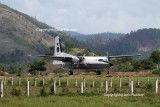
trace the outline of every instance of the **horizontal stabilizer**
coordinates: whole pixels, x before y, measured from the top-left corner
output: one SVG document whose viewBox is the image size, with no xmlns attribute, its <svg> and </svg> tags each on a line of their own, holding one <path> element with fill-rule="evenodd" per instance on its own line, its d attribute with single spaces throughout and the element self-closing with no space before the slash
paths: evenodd
<svg viewBox="0 0 160 107">
<path fill-rule="evenodd" d="M 108 56 L 108 57 L 110 60 L 119 58 L 130 57 L 137 56 L 141 56 L 141 54 L 135 54 L 133 55 L 124 55 L 112 56 Z"/>
</svg>

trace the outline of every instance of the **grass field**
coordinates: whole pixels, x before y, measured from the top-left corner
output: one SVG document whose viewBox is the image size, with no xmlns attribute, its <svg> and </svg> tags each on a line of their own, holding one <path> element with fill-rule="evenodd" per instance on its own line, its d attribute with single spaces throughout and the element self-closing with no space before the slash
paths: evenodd
<svg viewBox="0 0 160 107">
<path fill-rule="evenodd" d="M 160 93 L 159 91 L 156 95 L 155 90 L 155 81 L 158 77 L 130 77 L 122 78 L 122 86 L 120 89 L 119 84 L 119 80 L 121 80 L 117 77 L 113 77 L 112 80 L 113 85 L 111 89 L 110 84 L 110 79 L 112 78 L 99 78 L 101 77 L 93 78 L 85 78 L 86 86 L 84 89 L 85 92 L 82 95 L 80 92 L 80 84 L 82 80 L 83 82 L 83 78 L 77 78 L 78 83 L 78 87 L 75 87 L 75 77 L 69 77 L 68 79 L 69 83 L 68 87 L 66 82 L 67 78 L 61 78 L 61 85 L 59 88 L 58 83 L 58 78 L 52 78 L 56 81 L 57 85 L 57 93 L 52 95 L 50 89 L 52 83 L 51 82 L 51 78 L 45 78 L 45 88 L 43 88 L 42 83 L 42 78 L 37 78 L 37 85 L 35 88 L 33 78 L 29 78 L 30 84 L 30 97 L 26 97 L 26 79 L 24 78 L 21 79 L 21 86 L 18 86 L 18 78 L 14 78 L 14 86 L 11 86 L 11 78 L 6 78 L 6 84 L 4 87 L 4 96 L 0 101 L 0 107 L 31 107 L 35 106 L 42 107 L 73 107 L 71 106 L 78 107 L 82 106 L 85 107 L 97 107 L 97 106 L 101 107 L 105 106 L 110 107 L 133 107 L 137 106 L 142 107 L 148 107 L 152 106 L 156 107 L 160 107 Z M 144 96 L 136 96 L 110 97 L 104 96 L 105 90 L 105 80 L 107 80 L 109 84 L 109 89 L 108 94 L 130 94 L 129 79 L 133 80 L 134 82 L 134 94 L 144 94 Z M 17 96 L 10 93 L 12 92 L 13 94 L 13 89 L 19 90 L 21 95 Z M 42 90 L 42 87 L 47 95 L 48 96 L 44 96 L 40 95 L 40 91 Z M 140 86 L 137 85 L 137 79 L 141 80 L 140 81 Z M 94 89 L 92 86 L 92 82 L 94 79 L 95 85 Z M 103 87 L 101 87 L 101 79 L 103 79 Z M 148 80 L 149 78 L 149 82 L 148 84 Z"/>
</svg>

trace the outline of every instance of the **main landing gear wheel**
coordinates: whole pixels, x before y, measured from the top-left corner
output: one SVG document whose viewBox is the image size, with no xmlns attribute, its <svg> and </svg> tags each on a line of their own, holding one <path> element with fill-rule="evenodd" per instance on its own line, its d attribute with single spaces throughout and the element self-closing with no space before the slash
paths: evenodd
<svg viewBox="0 0 160 107">
<path fill-rule="evenodd" d="M 69 71 L 68 73 L 69 75 L 73 75 L 73 71 Z"/>
<path fill-rule="evenodd" d="M 107 75 L 108 74 L 110 73 L 109 68 L 106 69 L 106 70 Z"/>
<path fill-rule="evenodd" d="M 108 75 L 110 71 L 108 69 L 107 73 Z"/>
<path fill-rule="evenodd" d="M 98 75 L 101 75 L 101 71 L 96 71 L 97 76 Z"/>
</svg>

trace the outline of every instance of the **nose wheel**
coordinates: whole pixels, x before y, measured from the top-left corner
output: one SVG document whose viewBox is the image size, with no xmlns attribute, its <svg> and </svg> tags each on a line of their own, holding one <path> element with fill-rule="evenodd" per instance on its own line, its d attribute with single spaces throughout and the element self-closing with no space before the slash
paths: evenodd
<svg viewBox="0 0 160 107">
<path fill-rule="evenodd" d="M 108 75 L 110 71 L 108 69 L 107 73 Z"/>
<path fill-rule="evenodd" d="M 110 72 L 108 67 L 107 70 L 107 74 L 111 73 Z"/>
<path fill-rule="evenodd" d="M 98 75 L 101 75 L 101 71 L 96 71 L 97 76 Z"/>
<path fill-rule="evenodd" d="M 69 71 L 68 73 L 69 75 L 73 75 L 73 71 Z"/>
</svg>

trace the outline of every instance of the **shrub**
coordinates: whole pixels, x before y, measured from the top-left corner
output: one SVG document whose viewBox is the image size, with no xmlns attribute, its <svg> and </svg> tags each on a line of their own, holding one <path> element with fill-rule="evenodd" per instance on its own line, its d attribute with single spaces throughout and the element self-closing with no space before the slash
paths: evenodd
<svg viewBox="0 0 160 107">
<path fill-rule="evenodd" d="M 62 90 L 63 93 L 68 92 L 69 92 L 68 88 L 67 87 L 63 87 Z"/>
<path fill-rule="evenodd" d="M 19 74 L 18 72 L 17 76 L 21 76 L 20 72 Z"/>
<path fill-rule="evenodd" d="M 153 85 L 150 83 L 148 84 L 146 84 L 146 90 L 152 90 Z"/>
<path fill-rule="evenodd" d="M 7 84 L 11 84 L 11 80 L 9 80 L 8 79 Z"/>
<path fill-rule="evenodd" d="M 40 96 L 46 97 L 47 95 L 45 88 L 44 86 L 40 91 Z"/>
<path fill-rule="evenodd" d="M 156 71 L 153 71 L 152 74 L 160 75 L 160 72 Z"/>
<path fill-rule="evenodd" d="M 50 94 L 53 95 L 54 93 L 54 87 L 52 86 L 50 86 Z"/>
<path fill-rule="evenodd" d="M 114 89 L 114 93 L 117 93 L 115 92 L 119 93 L 120 92 L 115 86 Z"/>
<path fill-rule="evenodd" d="M 11 90 L 11 95 L 14 96 L 20 96 L 21 95 L 21 91 L 14 88 Z"/>
<path fill-rule="evenodd" d="M 125 83 L 122 85 L 126 86 L 129 86 L 129 83 Z"/>
<path fill-rule="evenodd" d="M 2 76 L 4 76 L 3 72 L 1 75 Z"/>
<path fill-rule="evenodd" d="M 40 81 L 39 84 L 39 86 L 43 86 L 43 81 Z"/>
</svg>

